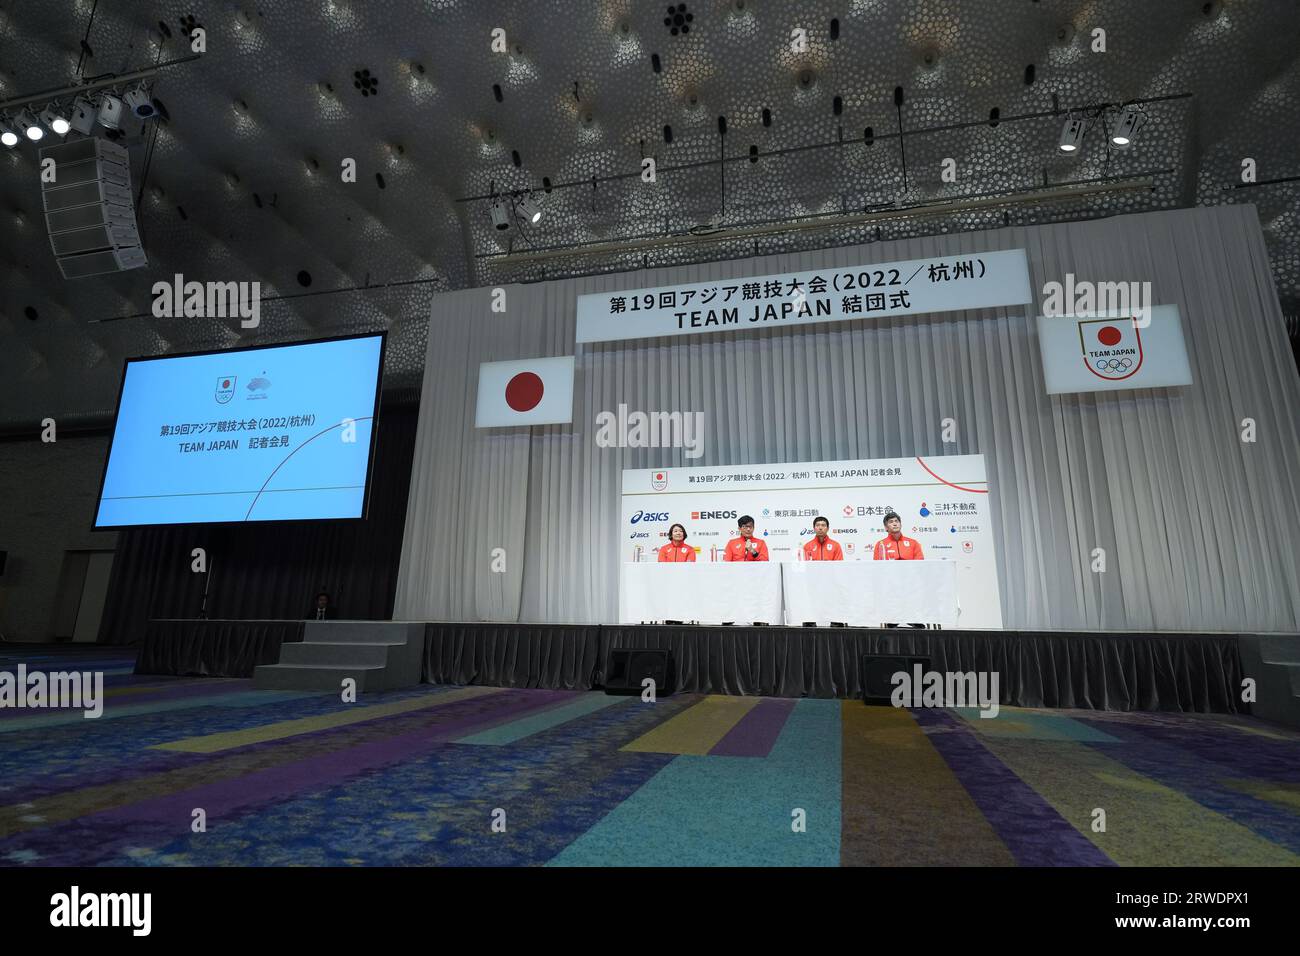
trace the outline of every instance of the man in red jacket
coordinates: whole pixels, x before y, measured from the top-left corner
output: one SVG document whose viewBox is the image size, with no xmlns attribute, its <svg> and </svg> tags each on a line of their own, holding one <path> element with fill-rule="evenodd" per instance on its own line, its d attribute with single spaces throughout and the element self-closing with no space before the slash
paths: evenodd
<svg viewBox="0 0 1300 956">
<path fill-rule="evenodd" d="M 754 520 L 752 516 L 744 515 L 738 519 L 739 537 L 728 542 L 724 550 L 724 561 L 769 561 L 768 549 L 764 540 L 753 537 L 754 525 Z"/>
<path fill-rule="evenodd" d="M 829 523 L 828 519 L 822 516 L 817 516 L 813 522 L 814 538 L 803 545 L 803 560 L 843 561 L 843 550 L 839 543 L 828 537 Z"/>
<path fill-rule="evenodd" d="M 873 560 L 920 560 L 924 558 L 922 547 L 918 541 L 901 535 L 901 519 L 896 513 L 890 512 L 884 516 L 884 527 L 888 533 L 885 538 L 876 543 L 873 555 Z"/>
</svg>

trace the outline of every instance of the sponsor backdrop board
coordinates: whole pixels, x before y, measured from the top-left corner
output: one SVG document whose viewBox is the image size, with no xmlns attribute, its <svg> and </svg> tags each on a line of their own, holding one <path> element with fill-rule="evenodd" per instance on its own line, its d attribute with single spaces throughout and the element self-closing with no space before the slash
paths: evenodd
<svg viewBox="0 0 1300 956">
<path fill-rule="evenodd" d="M 801 560 L 800 546 L 812 537 L 812 520 L 819 514 L 830 520 L 830 536 L 844 547 L 846 561 L 872 560 L 873 544 L 884 537 L 883 515 L 892 509 L 902 517 L 903 533 L 921 543 L 926 559 L 956 561 L 961 627 L 1002 628 L 1002 618 L 985 463 L 982 455 L 940 457 L 629 470 L 622 473 L 619 557 L 621 564 L 655 560 L 673 522 L 682 522 L 699 561 L 721 561 L 725 543 L 737 535 L 737 518 L 744 513 L 755 517 L 755 535 L 766 540 L 772 561 Z"/>
</svg>

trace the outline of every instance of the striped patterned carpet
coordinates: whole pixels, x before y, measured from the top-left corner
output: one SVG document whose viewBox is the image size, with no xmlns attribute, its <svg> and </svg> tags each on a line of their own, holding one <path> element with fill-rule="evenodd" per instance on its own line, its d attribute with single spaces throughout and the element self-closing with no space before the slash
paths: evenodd
<svg viewBox="0 0 1300 956">
<path fill-rule="evenodd" d="M 342 703 L 336 695 L 253 691 L 248 680 L 132 677 L 130 656 L 98 650 L 82 656 L 0 653 L 0 668 L 104 669 L 107 695 L 103 717 L 87 721 L 79 713 L 0 709 L 0 865 L 195 865 L 1295 865 L 1300 859 L 1300 735 L 1249 718 L 1004 709 L 995 720 L 959 711 L 873 708 L 849 701 L 676 696 L 651 704 L 593 693 L 429 686 Z M 193 832 L 196 808 L 206 816 L 207 832 Z"/>
</svg>

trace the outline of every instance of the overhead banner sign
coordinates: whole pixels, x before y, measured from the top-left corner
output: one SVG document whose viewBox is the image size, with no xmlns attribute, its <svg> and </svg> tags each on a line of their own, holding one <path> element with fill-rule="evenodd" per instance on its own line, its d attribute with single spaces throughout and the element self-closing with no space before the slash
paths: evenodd
<svg viewBox="0 0 1300 956">
<path fill-rule="evenodd" d="M 776 325 L 783 326 L 890 316 L 1022 305 L 1033 302 L 1025 250 L 1019 249 L 910 260 L 849 268 L 836 268 L 578 296 L 576 342 L 581 343 L 725 332 L 733 333 Z"/>
<path fill-rule="evenodd" d="M 673 523 L 682 523 L 687 532 L 686 545 L 696 550 L 697 562 L 721 561 L 726 543 L 736 536 L 739 515 L 755 517 L 755 535 L 766 541 L 771 561 L 796 561 L 800 556 L 800 546 L 813 537 L 813 519 L 820 515 L 830 522 L 829 535 L 842 547 L 845 561 L 872 561 L 874 544 L 886 536 L 882 517 L 892 510 L 901 516 L 903 533 L 921 543 L 925 560 L 950 560 L 956 563 L 961 627 L 1000 628 L 1002 623 L 989 487 L 983 455 L 919 458 L 623 470 L 618 552 L 620 563 L 655 561 Z"/>
<path fill-rule="evenodd" d="M 1144 324 L 1130 316 L 1112 313 L 1037 317 L 1039 341 L 1047 394 L 1191 385 L 1192 380 L 1177 305 L 1152 307 L 1149 322 Z"/>
</svg>

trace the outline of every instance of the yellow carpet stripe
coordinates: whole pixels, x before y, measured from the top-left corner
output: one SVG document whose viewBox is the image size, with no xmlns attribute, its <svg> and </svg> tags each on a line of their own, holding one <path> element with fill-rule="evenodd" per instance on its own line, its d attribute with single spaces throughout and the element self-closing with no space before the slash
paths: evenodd
<svg viewBox="0 0 1300 956">
<path fill-rule="evenodd" d="M 1300 866 L 1300 857 L 1183 794 L 1129 768 L 1082 743 L 1051 740 L 1020 740 L 994 733 L 982 733 L 980 738 L 987 748 L 1056 809 L 1058 813 L 1120 865 L 1141 866 Z M 1105 810 L 1106 833 L 1093 832 L 1093 809 Z"/>
<path fill-rule="evenodd" d="M 623 747 L 624 751 L 649 752 L 688 755 L 706 755 L 761 699 L 753 697 L 709 696 Z"/>
<path fill-rule="evenodd" d="M 928 865 L 1014 865 L 1016 860 L 909 711 L 891 707 L 866 707 L 859 701 L 844 700 L 841 707 L 842 742 L 841 865 L 923 866 Z"/>
<path fill-rule="evenodd" d="M 481 687 L 465 687 L 432 696 L 424 696 L 388 703 L 365 706 L 347 705 L 342 710 L 326 714 L 278 722 L 246 729 L 191 737 L 156 745 L 152 749 L 193 753 L 213 753 L 257 743 L 272 741 L 444 705 L 467 699 L 501 692 L 501 688 Z"/>
</svg>

